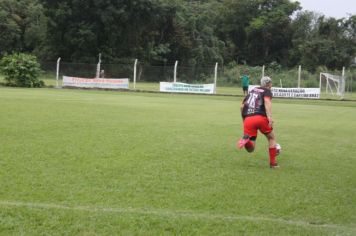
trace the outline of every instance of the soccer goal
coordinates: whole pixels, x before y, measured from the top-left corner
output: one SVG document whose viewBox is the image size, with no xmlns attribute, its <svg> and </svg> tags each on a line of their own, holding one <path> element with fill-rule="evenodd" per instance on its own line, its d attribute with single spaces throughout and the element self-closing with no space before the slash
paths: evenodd
<svg viewBox="0 0 356 236">
<path fill-rule="evenodd" d="M 327 73 L 320 73 L 320 81 L 319 85 L 320 89 L 324 88 L 325 86 L 325 90 L 326 94 L 332 94 L 333 96 L 338 95 L 336 96 L 344 97 L 345 91 L 345 77 L 344 68 L 341 76 Z"/>
</svg>

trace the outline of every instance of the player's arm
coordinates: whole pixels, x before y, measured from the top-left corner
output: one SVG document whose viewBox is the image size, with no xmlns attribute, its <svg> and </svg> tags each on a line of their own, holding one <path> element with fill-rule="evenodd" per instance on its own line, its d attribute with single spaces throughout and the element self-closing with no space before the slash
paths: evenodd
<svg viewBox="0 0 356 236">
<path fill-rule="evenodd" d="M 272 112 L 272 106 L 271 97 L 267 96 L 265 96 L 264 99 L 265 108 L 267 117 L 269 121 L 269 125 L 271 126 L 273 125 Z"/>
</svg>

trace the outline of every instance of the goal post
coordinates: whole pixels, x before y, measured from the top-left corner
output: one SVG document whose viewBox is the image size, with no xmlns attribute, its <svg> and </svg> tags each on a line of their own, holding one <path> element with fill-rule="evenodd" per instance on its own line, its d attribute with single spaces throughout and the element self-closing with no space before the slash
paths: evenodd
<svg viewBox="0 0 356 236">
<path fill-rule="evenodd" d="M 321 90 L 324 85 L 325 87 L 325 93 L 328 94 L 336 95 L 342 97 L 344 97 L 345 91 L 345 68 L 343 68 L 343 71 L 341 76 L 327 73 L 320 73 L 320 78 L 319 87 Z"/>
</svg>

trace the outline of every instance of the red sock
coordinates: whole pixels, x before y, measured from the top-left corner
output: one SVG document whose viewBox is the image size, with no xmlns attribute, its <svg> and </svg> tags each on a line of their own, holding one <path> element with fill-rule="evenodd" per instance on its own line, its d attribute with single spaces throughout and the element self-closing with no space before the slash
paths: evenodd
<svg viewBox="0 0 356 236">
<path fill-rule="evenodd" d="M 252 148 L 254 144 L 253 143 L 250 139 L 245 145 L 245 146 L 247 149 Z"/>
<path fill-rule="evenodd" d="M 277 151 L 275 147 L 271 148 L 269 148 L 269 155 L 270 161 L 270 165 L 275 165 L 276 163 L 276 155 Z"/>
</svg>

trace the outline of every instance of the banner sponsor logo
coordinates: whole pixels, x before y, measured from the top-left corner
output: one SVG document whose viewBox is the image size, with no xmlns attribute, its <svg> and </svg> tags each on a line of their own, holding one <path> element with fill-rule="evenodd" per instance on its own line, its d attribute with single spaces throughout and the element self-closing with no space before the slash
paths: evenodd
<svg viewBox="0 0 356 236">
<path fill-rule="evenodd" d="M 109 78 L 111 79 L 101 78 L 93 78 L 95 79 L 81 78 L 75 77 L 63 76 L 63 86 L 77 87 L 84 88 L 97 88 L 118 89 L 129 89 L 129 79 L 125 78 L 121 79 L 115 79 Z"/>
<path fill-rule="evenodd" d="M 180 83 L 160 82 L 160 91 L 163 92 L 167 92 L 186 93 L 194 93 L 209 94 L 213 94 L 214 92 L 214 84 L 192 84 Z"/>
<path fill-rule="evenodd" d="M 315 99 L 319 99 L 320 97 L 320 88 L 286 88 L 272 87 L 271 90 L 273 97 L 277 97 L 294 98 L 298 98 Z M 254 85 L 250 85 L 249 88 L 249 92 L 254 88 L 260 86 Z"/>
</svg>

